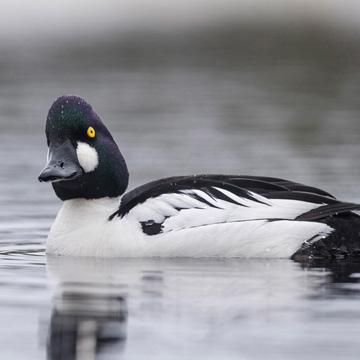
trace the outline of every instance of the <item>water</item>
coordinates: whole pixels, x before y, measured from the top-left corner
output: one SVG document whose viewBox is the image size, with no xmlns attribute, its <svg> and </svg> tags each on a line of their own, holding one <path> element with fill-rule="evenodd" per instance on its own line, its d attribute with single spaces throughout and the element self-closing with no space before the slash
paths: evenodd
<svg viewBox="0 0 360 360">
<path fill-rule="evenodd" d="M 127 161 L 130 171 L 130 188 L 163 176 L 199 173 L 235 173 L 284 177 L 318 186 L 346 200 L 360 202 L 358 154 L 360 135 L 358 95 L 360 86 L 358 42 L 345 34 L 334 37 L 320 31 L 287 33 L 232 29 L 193 37 L 161 38 L 151 35 L 136 36 L 130 41 L 115 39 L 96 44 L 45 45 L 35 49 L 24 47 L 2 49 L 0 60 L 0 278 L 0 331 L 1 359 L 73 359 L 76 353 L 79 359 L 105 359 L 290 359 L 357 359 L 359 350 L 358 335 L 360 327 L 359 294 L 360 264 L 346 262 L 299 264 L 289 260 L 201 259 L 75 259 L 47 257 L 44 252 L 46 235 L 61 205 L 49 185 L 37 183 L 37 175 L 45 164 L 46 152 L 44 124 L 48 109 L 55 98 L 65 93 L 76 93 L 88 100 L 111 130 Z"/>
</svg>

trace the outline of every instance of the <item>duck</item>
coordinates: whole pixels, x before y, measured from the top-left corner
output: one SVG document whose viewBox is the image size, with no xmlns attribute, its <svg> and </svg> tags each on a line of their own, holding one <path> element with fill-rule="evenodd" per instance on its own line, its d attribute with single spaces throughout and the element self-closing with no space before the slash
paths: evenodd
<svg viewBox="0 0 360 360">
<path fill-rule="evenodd" d="M 63 203 L 48 234 L 46 242 L 46 254 L 61 256 L 122 257 L 262 258 L 287 258 L 300 261 L 304 259 L 334 259 L 360 256 L 360 216 L 356 213 L 360 208 L 360 204 L 342 201 L 322 189 L 283 179 L 263 176 L 207 174 L 197 175 L 174 176 L 153 181 L 127 192 L 129 173 L 125 160 L 111 134 L 88 102 L 76 95 L 65 95 L 58 98 L 51 106 L 47 116 L 45 131 L 48 149 L 46 166 L 38 176 L 39 182 L 50 182 L 56 195 Z"/>
</svg>

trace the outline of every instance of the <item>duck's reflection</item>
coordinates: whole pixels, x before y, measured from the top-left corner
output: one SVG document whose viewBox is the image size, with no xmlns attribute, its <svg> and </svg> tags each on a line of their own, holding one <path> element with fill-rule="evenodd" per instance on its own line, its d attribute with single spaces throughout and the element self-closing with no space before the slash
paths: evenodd
<svg viewBox="0 0 360 360">
<path fill-rule="evenodd" d="M 309 276 L 313 278 L 320 275 L 321 276 L 320 281 L 314 283 L 314 287 L 318 290 L 313 296 L 319 298 L 348 297 L 360 297 L 360 259 L 346 259 L 344 260 L 316 260 L 309 263 L 300 264 L 304 269 L 309 270 Z M 320 287 L 322 291 L 319 291 Z"/>
<path fill-rule="evenodd" d="M 126 339 L 126 328 L 127 316 L 126 295 L 124 287 L 112 277 L 112 262 L 95 259 L 87 259 L 56 257 L 47 257 L 47 267 L 50 283 L 54 287 L 53 296 L 53 304 L 47 342 L 47 358 L 53 360 L 80 360 L 84 359 L 88 360 L 95 359 L 98 354 L 105 353 L 118 353 L 123 350 Z"/>
</svg>

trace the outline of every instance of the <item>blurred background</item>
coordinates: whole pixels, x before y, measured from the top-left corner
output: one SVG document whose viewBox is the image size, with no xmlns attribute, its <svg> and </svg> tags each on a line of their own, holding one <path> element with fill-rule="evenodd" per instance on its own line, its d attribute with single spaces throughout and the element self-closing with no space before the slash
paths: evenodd
<svg viewBox="0 0 360 360">
<path fill-rule="evenodd" d="M 49 187 L 36 184 L 36 176 L 44 164 L 46 150 L 43 132 L 47 111 L 56 97 L 69 93 L 78 94 L 90 102 L 114 135 L 128 163 L 131 175 L 131 187 L 161 176 L 208 172 L 265 175 L 289 178 L 323 187 L 342 195 L 360 198 L 357 184 L 360 177 L 358 162 L 360 130 L 359 115 L 360 3 L 356 1 L 252 0 L 186 1 L 182 0 L 74 1 L 67 0 L 50 2 L 44 0 L 18 1 L 3 0 L 0 18 L 0 129 L 2 156 L 6 159 L 2 171 L 3 175 L 11 169 L 23 179 L 26 171 L 37 192 L 50 194 Z"/>
</svg>

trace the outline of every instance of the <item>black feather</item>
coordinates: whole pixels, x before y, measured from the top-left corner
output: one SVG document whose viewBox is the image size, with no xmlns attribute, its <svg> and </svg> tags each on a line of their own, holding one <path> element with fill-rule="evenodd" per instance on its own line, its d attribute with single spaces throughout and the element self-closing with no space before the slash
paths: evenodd
<svg viewBox="0 0 360 360">
<path fill-rule="evenodd" d="M 314 221 L 324 219 L 324 218 L 340 214 L 347 213 L 353 211 L 360 210 L 360 204 L 348 203 L 338 201 L 340 202 L 325 205 L 307 212 L 298 216 L 295 220 L 304 221 Z"/>
<path fill-rule="evenodd" d="M 143 232 L 148 235 L 156 235 L 160 233 L 162 233 L 162 229 L 163 227 L 162 223 L 157 223 L 153 220 L 149 220 L 149 221 L 140 222 Z"/>
</svg>

